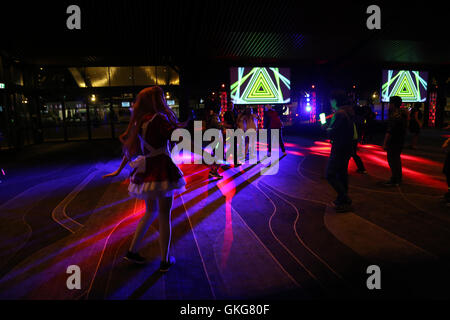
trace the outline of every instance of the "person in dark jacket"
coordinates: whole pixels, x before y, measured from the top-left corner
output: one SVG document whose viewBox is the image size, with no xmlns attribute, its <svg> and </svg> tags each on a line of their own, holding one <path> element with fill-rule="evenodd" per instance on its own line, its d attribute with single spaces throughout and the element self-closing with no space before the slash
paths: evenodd
<svg viewBox="0 0 450 320">
<path fill-rule="evenodd" d="M 334 201 L 336 212 L 346 212 L 351 210 L 352 201 L 348 195 L 348 166 L 350 158 L 353 152 L 353 144 L 355 131 L 354 120 L 354 111 L 345 93 L 341 92 L 336 92 L 331 95 L 330 102 L 332 108 L 335 112 L 333 117 L 327 130 L 329 136 L 331 140 L 332 145 L 326 172 L 326 177 L 329 183 L 337 193 L 337 199 Z"/>
<path fill-rule="evenodd" d="M 407 126 L 407 116 L 405 112 L 401 110 L 402 100 L 399 96 L 394 96 L 390 98 L 389 109 L 389 117 L 388 126 L 385 137 L 383 147 L 387 152 L 387 158 L 392 174 L 391 179 L 384 184 L 387 186 L 399 186 L 402 181 L 402 172 L 401 153 L 404 145 Z"/>
<path fill-rule="evenodd" d="M 422 126 L 421 120 L 422 118 L 422 112 L 420 109 L 420 104 L 417 103 L 416 102 L 410 112 L 409 126 L 409 130 L 410 132 L 413 136 L 411 142 L 410 148 L 412 149 L 416 149 L 417 147 L 419 137 Z"/>
<path fill-rule="evenodd" d="M 273 110 L 272 106 L 268 105 L 267 110 L 264 115 L 264 126 L 267 130 L 268 144 L 268 154 L 270 155 L 271 154 L 272 146 L 272 141 L 271 136 L 272 130 L 279 130 L 279 146 L 284 154 L 286 154 L 286 152 L 283 139 L 283 125 L 277 111 Z"/>
<path fill-rule="evenodd" d="M 233 102 L 229 102 L 227 110 L 224 114 L 224 120 L 223 127 L 226 131 L 226 129 L 231 129 L 236 130 L 237 128 L 237 123 L 238 113 L 234 106 Z M 234 138 L 233 141 L 229 141 L 230 145 L 233 144 L 233 163 L 235 167 L 241 165 L 238 161 L 238 149 L 237 138 Z M 225 159 L 227 155 L 225 153 Z"/>
<path fill-rule="evenodd" d="M 352 157 L 357 167 L 357 173 L 363 174 L 367 174 L 367 172 L 361 158 L 360 157 L 357 153 L 358 151 L 358 143 L 360 140 L 362 129 L 364 122 L 364 111 L 363 107 L 360 107 L 356 105 L 354 107 L 355 118 L 354 125 L 353 147 L 352 150 Z"/>
<path fill-rule="evenodd" d="M 222 130 L 223 126 L 221 122 L 219 117 L 220 111 L 220 107 L 219 105 L 219 110 L 216 114 L 215 108 L 212 107 L 207 111 L 205 119 L 205 130 L 212 129 Z M 216 163 L 214 163 L 209 166 L 210 168 L 208 178 L 215 178 L 222 179 L 223 177 L 218 171 L 220 167 L 220 165 Z M 217 148 L 222 148 L 224 147 L 220 144 L 222 143 L 217 143 L 211 152 L 211 156 L 214 157 L 216 153 L 219 149 Z"/>
</svg>

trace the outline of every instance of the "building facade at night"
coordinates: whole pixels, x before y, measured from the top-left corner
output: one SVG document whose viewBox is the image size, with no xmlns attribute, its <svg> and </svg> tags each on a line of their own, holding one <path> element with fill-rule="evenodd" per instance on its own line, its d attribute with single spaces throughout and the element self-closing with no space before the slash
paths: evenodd
<svg viewBox="0 0 450 320">
<path fill-rule="evenodd" d="M 73 67 L 43 67 L 28 65 L 23 65 L 13 60 L 1 59 L 0 83 L 5 85 L 0 91 L 1 97 L 0 122 L 1 126 L 1 148 L 19 147 L 32 144 L 53 141 L 65 141 L 91 139 L 109 139 L 118 137 L 124 130 L 129 122 L 130 110 L 137 93 L 144 88 L 153 85 L 158 85 L 165 89 L 167 102 L 178 116 L 179 114 L 178 88 L 180 84 L 179 74 L 173 67 L 167 66 Z"/>
</svg>

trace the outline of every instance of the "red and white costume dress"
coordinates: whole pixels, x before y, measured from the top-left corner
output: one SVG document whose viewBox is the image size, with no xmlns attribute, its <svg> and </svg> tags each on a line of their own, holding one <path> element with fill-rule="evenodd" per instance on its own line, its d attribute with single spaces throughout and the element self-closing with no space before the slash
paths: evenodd
<svg viewBox="0 0 450 320">
<path fill-rule="evenodd" d="M 184 192 L 186 183 L 183 174 L 176 164 L 172 161 L 168 145 L 172 133 L 176 128 L 168 121 L 166 116 L 158 113 L 152 116 L 147 116 L 143 123 L 138 136 L 140 141 L 142 155 L 138 156 L 134 161 L 130 162 L 130 166 L 134 169 L 132 172 L 128 189 L 131 196 L 144 200 L 155 199 L 158 197 L 168 197 L 173 196 L 175 192 Z"/>
</svg>

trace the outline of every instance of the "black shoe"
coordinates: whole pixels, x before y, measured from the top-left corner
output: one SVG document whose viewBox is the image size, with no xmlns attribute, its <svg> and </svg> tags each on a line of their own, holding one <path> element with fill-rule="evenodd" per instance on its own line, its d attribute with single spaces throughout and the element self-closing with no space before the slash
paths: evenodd
<svg viewBox="0 0 450 320">
<path fill-rule="evenodd" d="M 349 204 L 340 204 L 335 206 L 335 209 L 337 213 L 342 213 L 349 212 L 353 210 L 352 206 Z"/>
<path fill-rule="evenodd" d="M 390 180 L 386 182 L 382 185 L 389 187 L 394 187 L 392 186 L 398 187 L 400 184 L 391 180 Z"/>
<path fill-rule="evenodd" d="M 360 174 L 368 174 L 368 173 L 365 169 L 363 170 L 358 169 L 356 172 Z"/>
<path fill-rule="evenodd" d="M 167 272 L 170 268 L 172 266 L 176 263 L 175 257 L 171 256 L 169 257 L 169 261 L 161 261 L 159 271 L 162 272 Z"/>
<path fill-rule="evenodd" d="M 221 179 L 224 177 L 221 175 L 216 171 L 214 172 L 215 171 L 211 171 L 210 173 L 209 171 L 209 176 L 207 177 L 212 178 L 217 178 Z"/>
<path fill-rule="evenodd" d="M 131 262 L 138 264 L 142 264 L 146 263 L 146 262 L 145 258 L 138 254 L 139 253 L 134 253 L 130 251 L 129 250 L 124 258 L 125 259 Z"/>
</svg>

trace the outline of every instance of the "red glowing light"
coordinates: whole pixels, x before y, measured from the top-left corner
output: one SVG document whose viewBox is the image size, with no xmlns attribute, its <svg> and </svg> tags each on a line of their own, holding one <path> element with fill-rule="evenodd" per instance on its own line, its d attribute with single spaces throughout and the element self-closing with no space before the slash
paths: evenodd
<svg viewBox="0 0 450 320">
<path fill-rule="evenodd" d="M 289 154 L 297 156 L 302 156 L 303 158 L 304 154 L 296 151 L 292 151 L 289 150 L 288 149 L 287 154 Z"/>
<path fill-rule="evenodd" d="M 302 148 L 298 145 L 293 143 L 286 142 L 283 144 L 287 147 L 294 148 L 298 148 L 298 149 Z"/>
<path fill-rule="evenodd" d="M 325 146 L 330 147 L 331 147 L 331 146 L 330 142 L 317 141 L 313 142 L 317 145 Z"/>
<path fill-rule="evenodd" d="M 360 144 L 359 147 L 359 148 L 368 149 L 382 150 L 382 147 L 377 145 L 363 144 L 365 145 Z"/>
<path fill-rule="evenodd" d="M 429 111 L 429 121 L 428 123 L 429 127 L 435 127 L 436 113 L 436 104 L 437 94 L 438 93 L 434 92 L 430 94 Z"/>
</svg>

